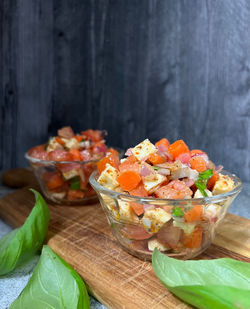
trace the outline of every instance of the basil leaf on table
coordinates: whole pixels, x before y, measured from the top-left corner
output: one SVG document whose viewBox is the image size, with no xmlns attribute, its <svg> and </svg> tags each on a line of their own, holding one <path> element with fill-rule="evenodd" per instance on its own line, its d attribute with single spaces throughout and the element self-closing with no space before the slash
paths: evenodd
<svg viewBox="0 0 250 309">
<path fill-rule="evenodd" d="M 35 205 L 32 210 L 29 216 L 21 227 L 12 231 L 0 239 L 0 275 L 4 275 L 8 273 L 14 269 L 18 266 L 21 265 L 37 253 L 38 250 L 42 247 L 44 239 L 46 235 L 48 227 L 49 221 L 49 210 L 46 203 L 40 194 L 40 193 L 32 189 L 31 190 L 35 195 L 36 200 Z"/>
<path fill-rule="evenodd" d="M 227 258 L 211 260 L 185 261 L 170 258 L 156 250 L 153 252 L 152 265 L 155 273 L 164 285 L 174 294 L 183 300 L 199 308 L 210 309 L 224 309 L 229 308 L 250 309 L 250 263 L 243 262 Z"/>
<path fill-rule="evenodd" d="M 73 269 L 70 265 L 69 265 L 51 249 L 46 244 L 43 248 L 40 259 L 34 270 L 33 274 L 28 283 L 18 298 L 11 305 L 10 309 L 24 309 L 29 308 L 42 309 L 46 308 L 63 309 L 69 308 L 70 309 L 84 309 L 89 308 L 89 297 L 84 283 L 80 277 Z"/>
</svg>

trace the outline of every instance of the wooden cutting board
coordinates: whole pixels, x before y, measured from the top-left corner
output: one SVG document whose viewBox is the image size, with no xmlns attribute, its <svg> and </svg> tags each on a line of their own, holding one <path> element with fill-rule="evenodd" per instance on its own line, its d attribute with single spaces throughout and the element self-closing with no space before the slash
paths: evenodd
<svg viewBox="0 0 250 309">
<path fill-rule="evenodd" d="M 154 274 L 150 263 L 142 261 L 123 251 L 112 236 L 103 211 L 99 203 L 89 206 L 58 206 L 49 204 L 51 215 L 48 237 L 48 245 L 71 265 L 80 274 L 91 290 L 95 297 L 109 308 L 126 308 L 130 309 L 137 308 L 147 309 L 166 308 L 191 308 L 175 297 L 165 288 Z M 240 260 L 250 262 L 250 220 L 234 215 L 228 214 L 219 228 L 213 245 L 198 258 L 207 259 L 225 257 L 229 257 Z M 26 187 L 16 191 L 0 200 L 0 217 L 13 227 L 17 227 L 24 223 L 34 204 L 34 196 Z M 37 184 L 33 183 L 32 187 L 37 188 Z"/>
</svg>

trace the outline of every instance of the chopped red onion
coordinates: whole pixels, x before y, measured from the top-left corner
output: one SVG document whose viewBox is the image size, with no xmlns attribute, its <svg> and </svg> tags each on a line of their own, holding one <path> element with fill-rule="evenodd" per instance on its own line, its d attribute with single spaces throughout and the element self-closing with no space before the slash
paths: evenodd
<svg viewBox="0 0 250 309">
<path fill-rule="evenodd" d="M 125 153 L 126 156 L 130 156 L 134 153 L 132 153 L 132 148 L 128 148 L 126 152 Z"/>
<path fill-rule="evenodd" d="M 143 163 L 141 168 L 140 175 L 144 177 L 148 176 L 155 173 L 153 169 L 149 164 L 145 163 Z"/>
</svg>

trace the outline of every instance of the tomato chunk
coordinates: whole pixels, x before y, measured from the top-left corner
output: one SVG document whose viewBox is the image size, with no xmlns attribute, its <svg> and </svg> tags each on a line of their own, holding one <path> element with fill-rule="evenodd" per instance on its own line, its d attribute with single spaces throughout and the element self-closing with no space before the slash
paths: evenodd
<svg viewBox="0 0 250 309">
<path fill-rule="evenodd" d="M 201 246 L 202 240 L 202 228 L 198 226 L 199 227 L 196 227 L 194 231 L 189 235 L 186 235 L 184 232 L 182 239 L 182 244 L 187 248 L 193 249 L 202 247 Z"/>
<path fill-rule="evenodd" d="M 57 150 L 52 151 L 47 154 L 47 160 L 58 161 L 72 161 L 73 159 L 73 157 L 71 153 L 61 149 L 57 149 Z"/>
<path fill-rule="evenodd" d="M 64 183 L 64 181 L 60 173 L 51 173 L 45 173 L 43 176 L 45 182 L 49 190 L 52 190 L 62 186 Z"/>
<path fill-rule="evenodd" d="M 160 164 L 166 162 L 166 158 L 162 156 L 157 153 L 154 153 L 150 154 L 150 155 L 148 159 L 153 165 Z"/>
<path fill-rule="evenodd" d="M 146 191 L 142 182 L 134 189 L 129 191 L 130 194 L 136 196 L 144 197 L 148 196 L 148 192 Z"/>
<path fill-rule="evenodd" d="M 184 218 L 186 222 L 189 222 L 200 221 L 203 213 L 203 206 L 201 205 L 194 205 L 192 209 L 184 214 Z"/>
<path fill-rule="evenodd" d="M 100 173 L 106 168 L 106 164 L 110 164 L 112 166 L 116 168 L 118 168 L 119 162 L 119 156 L 114 154 L 115 153 L 107 153 L 107 155 L 98 162 L 97 165 L 99 172 Z"/>
<path fill-rule="evenodd" d="M 72 156 L 74 161 L 82 161 L 82 156 L 79 150 L 77 149 L 70 149 L 69 152 Z"/>
<path fill-rule="evenodd" d="M 207 171 L 207 167 L 206 162 L 203 158 L 199 156 L 194 156 L 196 157 L 192 157 L 189 162 L 192 169 L 194 169 L 200 173 L 205 171 L 206 169 Z"/>
<path fill-rule="evenodd" d="M 78 199 L 83 198 L 84 196 L 84 192 L 83 192 L 80 190 L 71 190 L 71 188 L 68 192 L 67 196 L 68 200 L 72 201 Z"/>
<path fill-rule="evenodd" d="M 207 185 L 207 189 L 211 191 L 212 191 L 215 184 L 218 179 L 219 181 L 219 174 L 215 171 L 213 171 L 213 175 L 208 179 Z"/>
<path fill-rule="evenodd" d="M 92 140 L 94 142 L 98 142 L 102 140 L 103 139 L 102 134 L 103 133 L 99 130 L 95 130 L 89 129 L 90 130 L 83 131 L 81 132 L 82 136 L 86 138 L 88 140 Z"/>
<path fill-rule="evenodd" d="M 144 209 L 143 205 L 139 203 L 131 202 L 130 205 L 133 210 L 137 216 L 139 216 L 144 213 Z"/>
<path fill-rule="evenodd" d="M 155 143 L 155 146 L 161 150 L 159 151 L 166 151 L 170 145 L 169 141 L 165 138 L 162 138 L 162 139 Z"/>
</svg>

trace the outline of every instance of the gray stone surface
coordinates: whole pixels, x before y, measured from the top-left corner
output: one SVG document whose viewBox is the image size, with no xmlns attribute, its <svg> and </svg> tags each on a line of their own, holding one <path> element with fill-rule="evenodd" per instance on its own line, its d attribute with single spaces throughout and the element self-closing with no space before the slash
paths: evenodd
<svg viewBox="0 0 250 309">
<path fill-rule="evenodd" d="M 19 268 L 7 275 L 0 278 L 0 309 L 8 309 L 11 303 L 15 300 L 27 283 L 37 262 L 40 257 L 36 256 L 30 261 L 25 265 Z M 250 183 L 245 183 L 242 191 L 233 203 L 230 208 L 230 212 L 244 217 L 250 218 Z M 0 238 L 5 234 L 11 231 L 13 229 L 8 225 L 0 220 Z M 91 297 L 90 296 L 91 309 L 105 309 L 106 307 Z M 0 186 L 0 198 L 6 194 L 14 190 L 1 186 Z"/>
</svg>

